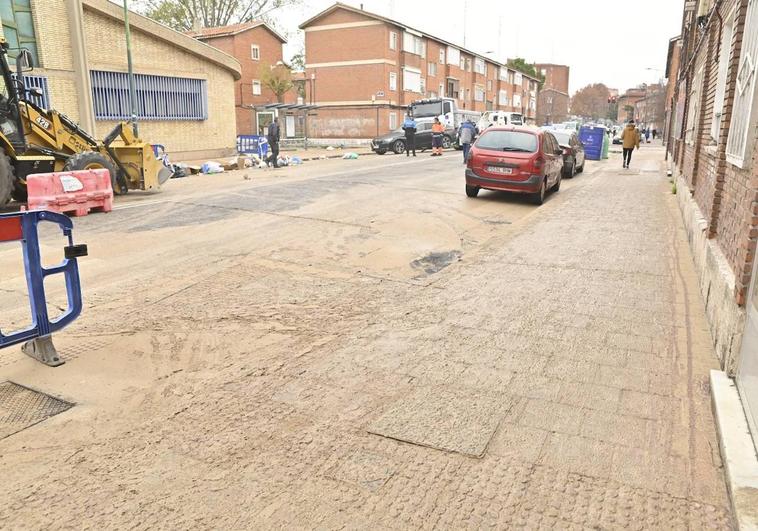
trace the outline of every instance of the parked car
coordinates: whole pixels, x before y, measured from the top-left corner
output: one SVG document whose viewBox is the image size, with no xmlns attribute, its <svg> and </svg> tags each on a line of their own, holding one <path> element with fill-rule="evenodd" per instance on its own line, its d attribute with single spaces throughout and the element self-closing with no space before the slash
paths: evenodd
<svg viewBox="0 0 758 531">
<path fill-rule="evenodd" d="M 563 177 L 568 178 L 572 178 L 577 173 L 583 172 L 585 163 L 585 152 L 583 143 L 579 140 L 578 135 L 570 130 L 553 130 L 551 132 L 558 142 L 563 152 Z"/>
<path fill-rule="evenodd" d="M 371 150 L 380 155 L 386 154 L 389 150 L 399 155 L 405 151 L 406 138 L 404 130 L 400 128 L 373 139 L 371 143 Z M 417 151 L 423 151 L 432 147 L 432 122 L 417 122 L 417 131 L 415 137 L 415 147 Z M 446 130 L 443 139 L 443 148 L 449 148 L 452 144 L 452 139 L 455 135 L 454 130 Z"/>
<path fill-rule="evenodd" d="M 552 132 L 526 126 L 489 127 L 472 146 L 467 162 L 465 190 L 468 197 L 476 197 L 481 189 L 496 190 L 530 194 L 536 204 L 542 204 L 548 191 L 558 191 L 561 184 L 563 161 L 563 151 Z"/>
</svg>

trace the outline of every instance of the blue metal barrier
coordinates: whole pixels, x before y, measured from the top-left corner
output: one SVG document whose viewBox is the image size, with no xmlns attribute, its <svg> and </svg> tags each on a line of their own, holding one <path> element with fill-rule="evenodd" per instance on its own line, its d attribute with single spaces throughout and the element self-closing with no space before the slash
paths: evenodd
<svg viewBox="0 0 758 531">
<path fill-rule="evenodd" d="M 265 136 L 259 135 L 237 135 L 237 152 L 241 154 L 253 154 L 258 155 L 261 159 L 265 158 L 268 153 L 268 142 Z"/>
<path fill-rule="evenodd" d="M 47 211 L 31 211 L 8 214 L 0 214 L 0 242 L 21 241 L 28 292 L 31 310 L 32 322 L 28 327 L 7 335 L 0 334 L 0 348 L 26 342 L 23 348 L 24 352 L 47 365 L 56 366 L 63 363 L 52 344 L 50 335 L 68 325 L 78 317 L 82 310 L 82 299 L 77 258 L 88 254 L 86 245 L 74 245 L 72 235 L 73 221 L 65 215 Z M 59 264 L 47 269 L 42 265 L 38 232 L 38 224 L 43 221 L 55 223 L 59 225 L 69 244 L 64 249 L 64 260 Z M 67 298 L 67 311 L 51 321 L 47 309 L 44 280 L 47 276 L 64 274 L 66 284 Z"/>
</svg>

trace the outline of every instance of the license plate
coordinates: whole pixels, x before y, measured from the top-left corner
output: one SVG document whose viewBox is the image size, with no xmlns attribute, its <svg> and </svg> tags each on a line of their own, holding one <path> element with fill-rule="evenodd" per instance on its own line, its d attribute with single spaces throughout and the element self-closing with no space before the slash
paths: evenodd
<svg viewBox="0 0 758 531">
<path fill-rule="evenodd" d="M 495 173 L 499 174 L 508 175 L 512 174 L 513 171 L 512 168 L 507 167 L 495 166 L 488 166 L 487 171 L 491 173 Z"/>
</svg>

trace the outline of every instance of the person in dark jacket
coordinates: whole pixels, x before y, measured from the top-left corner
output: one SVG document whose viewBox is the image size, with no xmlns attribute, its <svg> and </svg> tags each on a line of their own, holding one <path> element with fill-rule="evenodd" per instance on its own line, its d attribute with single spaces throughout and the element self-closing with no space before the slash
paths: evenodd
<svg viewBox="0 0 758 531">
<path fill-rule="evenodd" d="M 410 156 L 410 152 L 412 151 L 415 158 L 416 156 L 415 145 L 415 137 L 417 130 L 417 125 L 415 121 L 409 112 L 402 125 L 402 129 L 404 130 L 406 142 L 405 143 L 406 156 Z"/>
<path fill-rule="evenodd" d="M 461 124 L 459 131 L 459 142 L 463 151 L 463 163 L 467 162 L 471 144 L 472 144 L 476 136 L 476 129 L 473 123 L 469 119 Z"/>
<path fill-rule="evenodd" d="M 269 159 L 269 163 L 272 159 L 274 168 L 278 168 L 279 145 L 280 137 L 280 130 L 278 122 L 278 118 L 274 118 L 274 120 L 268 125 L 267 138 L 271 152 Z"/>
</svg>

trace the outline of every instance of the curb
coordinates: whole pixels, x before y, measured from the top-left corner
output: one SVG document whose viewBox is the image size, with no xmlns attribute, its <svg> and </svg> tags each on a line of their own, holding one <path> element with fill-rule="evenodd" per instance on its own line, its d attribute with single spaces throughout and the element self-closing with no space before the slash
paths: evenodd
<svg viewBox="0 0 758 531">
<path fill-rule="evenodd" d="M 710 379 L 712 398 L 712 405 L 719 437 L 719 443 L 725 471 L 726 481 L 732 507 L 736 528 L 743 531 L 758 530 L 758 460 L 738 391 L 733 380 L 722 371 L 711 370 Z"/>
</svg>

